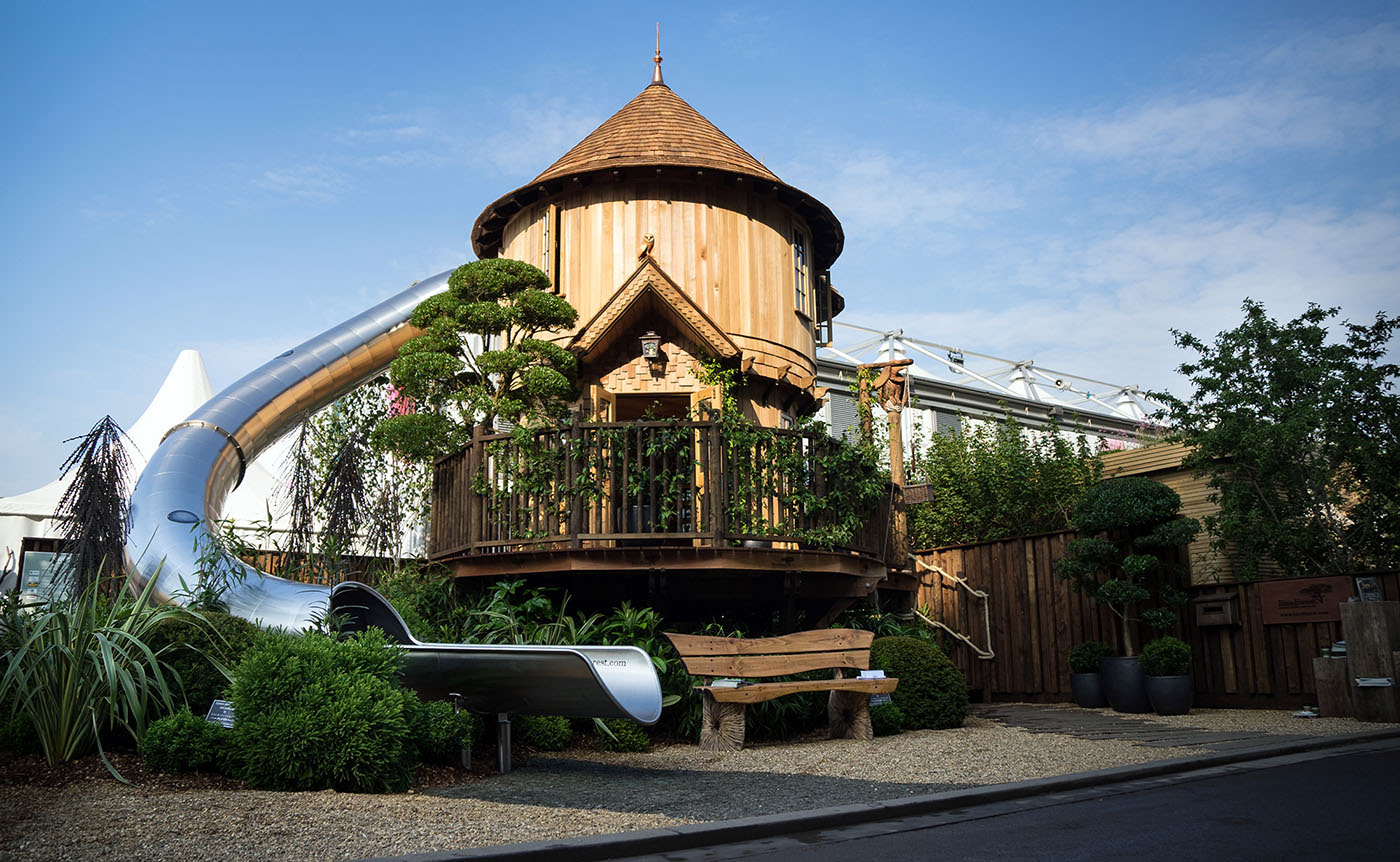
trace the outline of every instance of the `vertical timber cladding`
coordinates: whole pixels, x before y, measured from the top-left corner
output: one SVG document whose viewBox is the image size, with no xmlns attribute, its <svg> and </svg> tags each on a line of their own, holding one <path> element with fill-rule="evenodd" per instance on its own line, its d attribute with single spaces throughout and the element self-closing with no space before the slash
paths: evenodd
<svg viewBox="0 0 1400 862">
<path fill-rule="evenodd" d="M 961 644 L 945 638 L 949 656 L 964 674 L 970 690 L 997 700 L 1068 702 L 1068 650 L 1084 640 L 1099 640 L 1117 648 L 1120 638 L 1118 619 L 1102 605 L 1052 576 L 1074 533 L 1059 533 L 923 551 L 919 555 L 925 562 L 966 579 L 972 588 L 990 593 L 993 661 L 981 661 Z M 1191 614 L 1184 612 L 1177 634 L 1192 645 L 1197 705 L 1203 707 L 1294 708 L 1317 700 L 1312 661 L 1322 648 L 1344 637 L 1340 623 L 1331 620 L 1265 624 L 1261 589 L 1268 581 L 1229 585 L 1240 594 L 1240 625 L 1197 627 Z M 984 636 L 978 603 L 936 574 L 924 571 L 916 600 L 925 613 L 980 642 Z M 1400 571 L 1375 574 L 1384 599 L 1400 601 Z M 1138 647 L 1157 633 L 1139 625 L 1133 633 Z M 1189 597 L 1218 592 L 1220 586 L 1188 587 Z"/>
<path fill-rule="evenodd" d="M 520 211 L 506 224 L 500 256 L 540 265 L 551 203 L 557 207 L 562 295 L 579 311 L 579 326 L 585 324 L 635 271 L 647 234 L 655 237 L 651 255 L 661 269 L 759 366 L 775 371 L 786 366 L 806 374 L 815 374 L 815 344 L 810 322 L 798 315 L 794 307 L 791 236 L 794 223 L 806 227 L 794 212 L 771 196 L 749 191 L 750 183 L 735 187 L 683 182 L 597 183 Z"/>
</svg>

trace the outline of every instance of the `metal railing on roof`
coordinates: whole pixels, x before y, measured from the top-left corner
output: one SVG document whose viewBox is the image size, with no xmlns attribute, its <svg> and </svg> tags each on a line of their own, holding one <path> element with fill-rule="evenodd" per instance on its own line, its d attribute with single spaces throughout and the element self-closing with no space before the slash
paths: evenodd
<svg viewBox="0 0 1400 862">
<path fill-rule="evenodd" d="M 882 330 L 833 321 L 833 344 L 819 349 L 818 355 L 841 360 L 855 365 L 909 358 L 915 361 L 906 371 L 913 377 L 970 387 L 1062 408 L 1067 412 L 1097 413 L 1131 421 L 1145 421 L 1162 406 L 1151 400 L 1136 385 L 1123 385 L 1038 366 L 1033 360 L 1011 360 L 908 336 L 901 330 Z"/>
</svg>

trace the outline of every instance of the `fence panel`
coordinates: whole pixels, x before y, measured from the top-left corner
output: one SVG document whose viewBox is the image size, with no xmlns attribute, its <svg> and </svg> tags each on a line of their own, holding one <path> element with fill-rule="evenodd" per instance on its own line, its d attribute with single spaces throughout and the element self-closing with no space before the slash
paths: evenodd
<svg viewBox="0 0 1400 862">
<path fill-rule="evenodd" d="M 1082 640 L 1101 640 L 1121 651 L 1121 626 L 1110 610 L 1052 575 L 1074 533 L 1056 533 L 919 552 L 924 562 L 965 579 L 973 589 L 989 592 L 993 661 L 979 660 L 971 650 L 949 638 L 946 643 L 950 657 L 962 670 L 971 690 L 981 692 L 984 699 L 1054 702 L 1070 701 L 1068 651 Z M 1191 605 L 1183 609 L 1176 634 L 1192 644 L 1197 706 L 1285 708 L 1316 701 L 1311 659 L 1326 645 L 1343 638 L 1339 622 L 1264 625 L 1257 583 L 1188 587 L 1189 598 L 1228 589 L 1239 592 L 1240 625 L 1197 627 Z M 982 643 L 981 607 L 934 572 L 923 572 L 916 602 L 933 617 Z M 1377 574 L 1384 598 L 1400 601 L 1400 571 Z M 1138 646 L 1158 633 L 1135 624 L 1131 631 Z"/>
</svg>

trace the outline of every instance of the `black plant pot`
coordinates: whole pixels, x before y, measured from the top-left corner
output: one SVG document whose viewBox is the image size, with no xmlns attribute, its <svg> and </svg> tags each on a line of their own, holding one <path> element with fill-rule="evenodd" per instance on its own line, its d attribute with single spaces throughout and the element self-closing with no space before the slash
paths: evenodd
<svg viewBox="0 0 1400 862">
<path fill-rule="evenodd" d="M 1100 708 L 1108 706 L 1108 702 L 1104 696 L 1099 673 L 1070 673 L 1071 689 L 1074 701 L 1079 706 L 1083 708 Z"/>
<path fill-rule="evenodd" d="M 1109 704 L 1115 711 L 1127 713 L 1145 713 L 1151 711 L 1144 684 L 1145 677 L 1137 657 L 1107 657 L 1100 660 L 1099 670 L 1103 692 Z"/>
<path fill-rule="evenodd" d="M 1193 700 L 1194 685 L 1192 676 L 1188 674 L 1179 676 L 1145 676 L 1145 686 L 1150 705 L 1158 715 L 1179 715 L 1189 713 Z"/>
</svg>

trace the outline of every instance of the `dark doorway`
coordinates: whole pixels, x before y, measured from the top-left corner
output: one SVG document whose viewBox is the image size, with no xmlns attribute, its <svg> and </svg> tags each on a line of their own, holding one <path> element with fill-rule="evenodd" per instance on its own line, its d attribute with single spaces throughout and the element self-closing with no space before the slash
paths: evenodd
<svg viewBox="0 0 1400 862">
<path fill-rule="evenodd" d="M 684 395 L 617 394 L 615 404 L 614 421 L 628 422 L 640 419 L 657 419 L 686 418 L 690 407 L 690 396 Z"/>
</svg>

